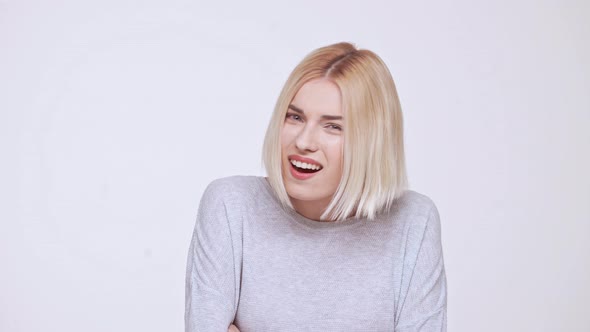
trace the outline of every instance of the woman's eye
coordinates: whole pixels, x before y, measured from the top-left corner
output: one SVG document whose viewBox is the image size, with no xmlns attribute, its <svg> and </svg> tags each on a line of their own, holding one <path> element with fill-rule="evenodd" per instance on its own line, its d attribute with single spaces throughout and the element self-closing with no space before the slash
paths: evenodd
<svg viewBox="0 0 590 332">
<path fill-rule="evenodd" d="M 343 128 L 339 125 L 333 124 L 328 124 L 326 127 L 329 129 L 338 130 L 336 131 L 341 131 L 342 129 Z"/>
<path fill-rule="evenodd" d="M 300 116 L 296 114 L 288 113 L 287 116 L 288 119 L 291 119 L 296 121 L 300 121 L 302 120 L 301 116 Z"/>
</svg>

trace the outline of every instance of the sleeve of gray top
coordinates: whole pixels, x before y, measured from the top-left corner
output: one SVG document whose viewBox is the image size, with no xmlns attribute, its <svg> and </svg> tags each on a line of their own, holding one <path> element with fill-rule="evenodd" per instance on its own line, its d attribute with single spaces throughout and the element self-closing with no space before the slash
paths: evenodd
<svg viewBox="0 0 590 332">
<path fill-rule="evenodd" d="M 208 332 L 226 332 L 234 317 L 235 296 L 233 250 L 226 209 L 220 189 L 212 183 L 205 191 L 200 203 L 187 261 L 185 300 L 185 332 L 203 331 Z"/>
<path fill-rule="evenodd" d="M 426 332 L 437 331 L 446 331 L 446 317 L 447 295 L 446 279 L 444 265 L 441 241 L 441 230 L 439 214 L 434 204 L 429 213 L 420 241 L 416 241 L 419 245 L 414 267 L 408 277 L 409 279 L 398 314 L 399 314 L 395 330 L 397 332 L 422 331 Z"/>
</svg>

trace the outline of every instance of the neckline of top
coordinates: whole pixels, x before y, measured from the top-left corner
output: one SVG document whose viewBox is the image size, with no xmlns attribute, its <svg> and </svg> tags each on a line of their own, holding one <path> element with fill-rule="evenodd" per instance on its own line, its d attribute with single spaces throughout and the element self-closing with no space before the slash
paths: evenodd
<svg viewBox="0 0 590 332">
<path fill-rule="evenodd" d="M 363 224 L 366 220 L 352 217 L 344 220 L 330 221 L 318 221 L 310 219 L 300 214 L 292 208 L 284 207 L 276 196 L 266 177 L 257 177 L 267 194 L 271 197 L 273 202 L 276 207 L 289 216 L 289 219 L 297 223 L 313 229 L 317 229 L 334 230 L 344 228 L 342 227 L 357 226 Z"/>
</svg>

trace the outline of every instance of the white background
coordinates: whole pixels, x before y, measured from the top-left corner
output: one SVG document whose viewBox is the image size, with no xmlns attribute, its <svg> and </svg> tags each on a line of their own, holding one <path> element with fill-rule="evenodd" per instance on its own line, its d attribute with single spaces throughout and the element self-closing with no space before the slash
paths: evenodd
<svg viewBox="0 0 590 332">
<path fill-rule="evenodd" d="M 379 54 L 389 66 L 398 87 L 405 118 L 407 158 L 411 187 L 431 197 L 440 209 L 449 292 L 448 331 L 590 331 L 590 4 L 586 1 L 455 1 L 445 2 L 373 1 L 221 2 L 217 4 L 195 1 L 0 1 L 0 331 L 179 331 L 183 329 L 185 259 L 200 196 L 211 179 L 235 174 L 264 175 L 260 159 L 263 136 L 276 98 L 289 72 L 312 49 L 339 41 L 352 41 Z"/>
</svg>

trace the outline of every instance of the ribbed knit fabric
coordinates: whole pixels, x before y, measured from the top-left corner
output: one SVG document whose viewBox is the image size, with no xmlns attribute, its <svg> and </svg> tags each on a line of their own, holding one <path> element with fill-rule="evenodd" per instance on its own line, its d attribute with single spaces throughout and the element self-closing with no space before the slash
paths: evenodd
<svg viewBox="0 0 590 332">
<path fill-rule="evenodd" d="M 291 210 L 282 208 L 264 177 L 235 176 L 216 180 L 208 186 L 202 197 L 188 257 L 186 281 L 185 331 L 226 332 L 232 322 L 243 332 L 286 331 L 446 331 L 446 280 L 442 253 L 439 215 L 433 202 L 425 196 L 409 190 L 394 203 L 390 211 L 381 213 L 375 220 L 351 219 L 334 222 L 319 222 L 308 219 Z"/>
</svg>

